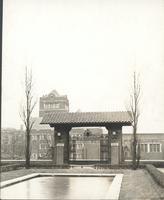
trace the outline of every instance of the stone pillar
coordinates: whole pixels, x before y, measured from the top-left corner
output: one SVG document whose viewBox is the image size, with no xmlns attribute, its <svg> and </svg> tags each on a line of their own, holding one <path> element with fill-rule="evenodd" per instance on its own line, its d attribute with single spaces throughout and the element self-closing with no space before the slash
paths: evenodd
<svg viewBox="0 0 164 200">
<path fill-rule="evenodd" d="M 58 143 L 56 146 L 56 156 L 57 154 L 56 160 L 56 164 L 59 165 L 63 165 L 64 163 L 64 144 L 62 143 Z"/>
<path fill-rule="evenodd" d="M 123 153 L 122 140 L 122 128 L 121 126 L 118 130 L 119 137 L 120 149 L 120 153 L 119 151 L 120 155 L 120 165 L 123 161 Z"/>
<path fill-rule="evenodd" d="M 112 127 L 107 127 L 108 133 L 108 140 L 109 152 L 109 156 L 108 163 L 111 164 L 116 165 L 121 163 L 122 161 L 122 127 L 118 126 L 110 126 Z"/>
<path fill-rule="evenodd" d="M 53 147 L 52 151 L 53 149 L 52 156 L 53 164 L 56 164 L 57 158 L 57 153 L 56 146 L 58 141 L 57 140 L 57 131 L 54 126 L 54 135 L 53 139 L 54 137 L 53 144 L 54 142 Z"/>
<path fill-rule="evenodd" d="M 62 136 L 62 140 L 64 144 L 64 164 L 68 164 L 69 162 L 69 154 L 70 150 L 69 145 L 69 133 L 70 129 L 65 129 L 64 131 L 63 129 Z"/>
<path fill-rule="evenodd" d="M 58 146 L 62 147 L 61 146 L 63 147 L 63 164 L 68 164 L 69 162 L 69 154 L 70 150 L 69 145 L 69 131 L 72 129 L 69 127 L 57 127 L 59 126 L 55 127 L 54 132 L 54 136 L 55 140 L 54 142 L 55 148 L 54 159 L 54 163 L 57 164 L 56 161 L 58 160 L 56 159 L 61 160 L 56 157 L 61 155 L 59 154 L 57 154 L 57 146 L 60 147 Z M 60 143 L 61 145 L 59 145 Z"/>
<path fill-rule="evenodd" d="M 110 127 L 106 127 L 106 128 L 108 131 L 108 164 L 111 164 L 111 131 Z"/>
</svg>

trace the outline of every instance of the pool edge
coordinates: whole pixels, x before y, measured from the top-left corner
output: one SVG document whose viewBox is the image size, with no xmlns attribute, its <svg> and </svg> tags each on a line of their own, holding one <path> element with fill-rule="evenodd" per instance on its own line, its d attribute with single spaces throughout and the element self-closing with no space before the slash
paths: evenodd
<svg viewBox="0 0 164 200">
<path fill-rule="evenodd" d="M 114 178 L 111 185 L 110 185 L 106 195 L 105 198 L 105 199 L 112 200 L 117 200 L 119 199 L 119 195 L 120 193 L 123 176 L 123 174 L 116 174 L 98 173 L 47 173 L 41 172 L 43 173 L 34 173 L 27 175 L 23 176 L 13 179 L 1 182 L 0 188 L 4 188 L 17 183 L 34 178 L 44 176 L 67 176 L 90 177 L 114 177 Z"/>
</svg>

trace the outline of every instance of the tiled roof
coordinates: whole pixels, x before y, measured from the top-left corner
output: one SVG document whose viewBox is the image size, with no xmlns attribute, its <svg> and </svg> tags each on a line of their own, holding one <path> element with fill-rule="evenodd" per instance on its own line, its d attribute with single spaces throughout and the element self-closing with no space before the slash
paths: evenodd
<svg viewBox="0 0 164 200">
<path fill-rule="evenodd" d="M 69 124 L 74 124 L 76 125 L 81 124 L 85 125 L 86 124 L 90 125 L 94 124 L 98 124 L 115 123 L 119 123 L 126 124 L 130 125 L 131 123 L 130 117 L 128 113 L 129 112 L 80 112 L 70 113 L 72 112 L 64 113 L 59 112 L 53 113 L 54 112 L 44 115 L 43 120 L 42 118 L 41 124 L 52 124 L 56 125 Z"/>
<path fill-rule="evenodd" d="M 42 120 L 42 117 L 35 117 L 37 118 L 32 118 L 32 119 L 34 122 L 32 129 L 35 130 L 48 130 L 46 129 L 50 130 L 49 129 L 51 130 L 50 126 L 47 124 L 40 124 Z"/>
</svg>

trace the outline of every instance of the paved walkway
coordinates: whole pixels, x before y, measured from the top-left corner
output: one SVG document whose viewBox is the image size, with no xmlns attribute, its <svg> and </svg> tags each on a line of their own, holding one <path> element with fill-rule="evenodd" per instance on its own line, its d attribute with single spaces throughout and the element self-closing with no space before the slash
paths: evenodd
<svg viewBox="0 0 164 200">
<path fill-rule="evenodd" d="M 89 167 L 80 168 L 82 167 L 75 167 L 77 168 L 67 169 L 30 169 L 28 170 L 24 169 L 6 172 L 1 173 L 1 181 L 3 181 L 18 177 L 29 174 L 37 172 L 41 172 L 68 173 L 123 173 L 124 175 L 120 193 L 120 200 L 132 200 L 130 199 L 137 200 L 155 200 L 162 199 L 164 200 L 164 188 L 163 188 L 156 184 L 156 183 L 146 170 L 143 169 L 135 170 L 136 171 L 125 169 L 116 170 L 112 169 L 97 169 L 99 170 Z"/>
</svg>

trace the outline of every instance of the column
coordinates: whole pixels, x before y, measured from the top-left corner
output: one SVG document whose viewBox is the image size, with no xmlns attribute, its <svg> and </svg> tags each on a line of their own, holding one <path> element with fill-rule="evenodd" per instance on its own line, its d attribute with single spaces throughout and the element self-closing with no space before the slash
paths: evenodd
<svg viewBox="0 0 164 200">
<path fill-rule="evenodd" d="M 56 127 L 55 130 L 54 134 L 55 138 L 55 149 L 57 148 L 62 149 L 63 147 L 63 164 L 69 164 L 69 154 L 70 150 L 69 145 L 69 131 L 72 129 L 69 127 Z M 60 164 L 61 163 L 61 159 L 58 158 L 58 159 L 57 158 L 57 156 L 62 156 L 61 155 L 58 150 L 58 155 L 56 153 L 55 157 L 56 155 L 56 160 L 58 160 L 60 160 Z M 56 150 L 55 152 L 57 152 Z M 57 164 L 56 162 L 55 164 Z"/>
<path fill-rule="evenodd" d="M 111 164 L 113 165 L 117 165 L 121 163 L 122 159 L 122 127 L 118 126 L 120 125 L 114 125 L 116 126 L 112 126 L 111 129 L 111 135 L 110 133 L 111 141 Z"/>
<path fill-rule="evenodd" d="M 53 147 L 52 152 L 53 150 L 52 155 L 53 164 L 57 164 L 56 163 L 57 159 L 56 161 L 57 155 L 56 146 L 58 142 L 57 139 L 57 131 L 54 126 L 54 132 L 53 143 Z"/>
<path fill-rule="evenodd" d="M 111 164 L 111 131 L 110 127 L 106 127 L 106 128 L 108 131 L 108 164 Z"/>
<path fill-rule="evenodd" d="M 65 132 L 65 134 L 63 134 L 65 142 L 64 140 L 64 162 L 65 164 L 69 164 L 69 154 L 70 150 L 69 145 L 69 129 L 66 129 Z"/>
</svg>

